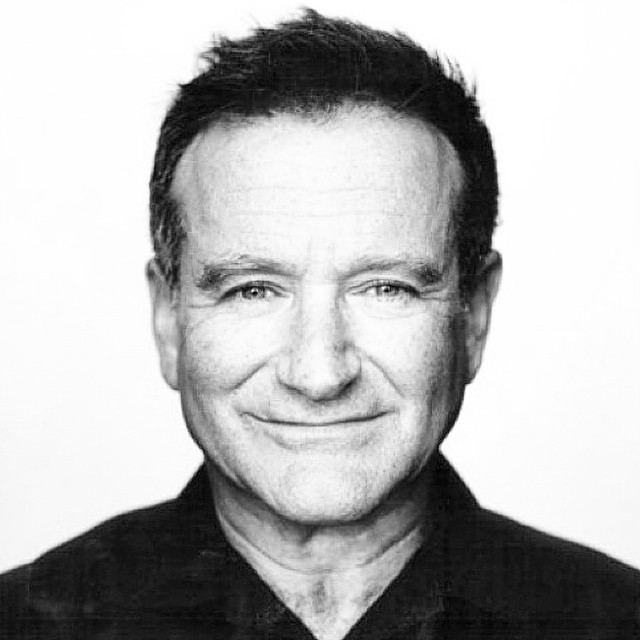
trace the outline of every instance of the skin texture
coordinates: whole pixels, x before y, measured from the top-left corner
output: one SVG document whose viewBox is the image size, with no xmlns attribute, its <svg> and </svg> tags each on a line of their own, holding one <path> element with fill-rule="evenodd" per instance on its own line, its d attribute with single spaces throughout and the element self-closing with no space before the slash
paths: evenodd
<svg viewBox="0 0 640 640">
<path fill-rule="evenodd" d="M 375 108 L 347 108 L 324 120 L 284 114 L 236 125 L 214 127 L 196 139 L 181 159 L 173 189 L 182 207 L 186 232 L 179 291 L 170 291 L 152 263 L 148 271 L 154 310 L 154 326 L 163 374 L 169 386 L 180 391 L 184 415 L 191 434 L 206 455 L 221 523 L 245 554 L 287 603 L 282 570 L 300 572 L 299 593 L 330 594 L 335 605 L 346 591 L 362 590 L 362 598 L 334 624 L 320 614 L 327 602 L 312 611 L 297 611 L 318 637 L 341 637 L 420 545 L 426 489 L 420 472 L 457 416 L 465 387 L 479 366 L 500 271 L 499 257 L 492 253 L 472 295 L 462 302 L 449 203 L 462 182 L 455 154 L 444 137 L 422 123 Z"/>
</svg>

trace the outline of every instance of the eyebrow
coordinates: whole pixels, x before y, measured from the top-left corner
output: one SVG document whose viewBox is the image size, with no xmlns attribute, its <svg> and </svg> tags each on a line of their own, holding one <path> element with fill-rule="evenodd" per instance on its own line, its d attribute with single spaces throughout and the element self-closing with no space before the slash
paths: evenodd
<svg viewBox="0 0 640 640">
<path fill-rule="evenodd" d="M 204 290 L 211 290 L 220 286 L 229 278 L 240 275 L 254 273 L 262 273 L 274 275 L 291 275 L 296 273 L 296 268 L 291 264 L 281 261 L 251 256 L 247 254 L 240 255 L 227 258 L 214 262 L 204 264 L 196 282 L 197 287 Z"/>
<path fill-rule="evenodd" d="M 351 264 L 348 270 L 349 275 L 355 275 L 370 271 L 387 271 L 398 270 L 417 278 L 422 284 L 434 284 L 443 280 L 444 276 L 444 270 L 438 266 L 432 261 L 400 256 L 391 258 L 384 256 L 367 256 L 365 255 Z"/>
<path fill-rule="evenodd" d="M 235 276 L 257 273 L 285 276 L 295 276 L 300 272 L 294 265 L 285 261 L 276 260 L 244 254 L 204 264 L 196 282 L 197 287 L 203 290 L 211 290 L 220 287 L 226 280 Z M 344 276 L 350 277 L 371 271 L 400 271 L 416 278 L 422 285 L 430 285 L 440 283 L 444 278 L 444 271 L 429 260 L 419 260 L 408 257 L 393 257 L 366 255 L 357 259 L 340 273 Z"/>
</svg>

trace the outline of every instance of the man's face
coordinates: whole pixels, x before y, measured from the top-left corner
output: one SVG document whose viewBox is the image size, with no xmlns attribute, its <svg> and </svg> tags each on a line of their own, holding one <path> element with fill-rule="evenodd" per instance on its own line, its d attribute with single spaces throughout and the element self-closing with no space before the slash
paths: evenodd
<svg viewBox="0 0 640 640">
<path fill-rule="evenodd" d="M 458 271 L 449 210 L 450 192 L 461 180 L 456 159 L 445 140 L 415 120 L 394 118 L 372 109 L 346 112 L 324 123 L 285 114 L 239 126 L 214 127 L 194 142 L 181 161 L 174 186 L 184 212 L 186 231 L 179 296 L 171 305 L 166 294 L 156 293 L 156 325 L 165 378 L 181 394 L 183 411 L 191 433 L 216 471 L 282 516 L 307 524 L 351 521 L 365 515 L 422 468 L 457 413 L 469 372 L 467 328 L 458 289 Z"/>
</svg>

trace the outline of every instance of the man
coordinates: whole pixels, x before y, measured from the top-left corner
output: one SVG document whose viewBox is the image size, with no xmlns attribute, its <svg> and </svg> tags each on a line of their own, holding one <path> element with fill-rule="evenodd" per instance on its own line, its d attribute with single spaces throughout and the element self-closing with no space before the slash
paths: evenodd
<svg viewBox="0 0 640 640">
<path fill-rule="evenodd" d="M 2 578 L 2 637 L 22 638 L 634 638 L 640 630 L 640 578 L 636 571 L 598 553 L 542 534 L 480 508 L 438 449 L 456 420 L 466 387 L 479 369 L 502 265 L 490 242 L 497 212 L 497 177 L 490 137 L 463 79 L 407 39 L 308 12 L 302 18 L 236 41 L 223 40 L 207 54 L 208 67 L 179 93 L 162 126 L 151 183 L 151 223 L 156 256 L 148 266 L 155 334 L 164 379 L 180 393 L 187 428 L 205 455 L 205 465 L 176 500 L 116 518 Z"/>
</svg>

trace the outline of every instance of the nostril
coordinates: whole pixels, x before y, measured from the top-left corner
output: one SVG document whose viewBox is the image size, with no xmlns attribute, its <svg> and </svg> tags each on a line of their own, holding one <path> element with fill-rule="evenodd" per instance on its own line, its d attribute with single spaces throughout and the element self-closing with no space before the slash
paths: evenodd
<svg viewBox="0 0 640 640">
<path fill-rule="evenodd" d="M 348 323 L 341 312 L 339 298 L 334 287 L 310 287 L 300 299 L 297 314 L 286 338 L 285 347 L 279 356 L 278 367 L 278 375 L 282 384 L 314 400 L 329 399 L 337 396 L 357 378 L 360 372 L 360 361 L 353 349 Z"/>
<path fill-rule="evenodd" d="M 278 364 L 278 375 L 281 383 L 288 387 L 297 391 L 314 400 L 329 399 L 337 396 L 347 389 L 360 374 L 360 360 L 354 352 L 349 348 L 339 350 L 335 348 L 320 350 L 312 348 L 311 344 L 307 343 L 305 348 L 283 355 Z"/>
</svg>

